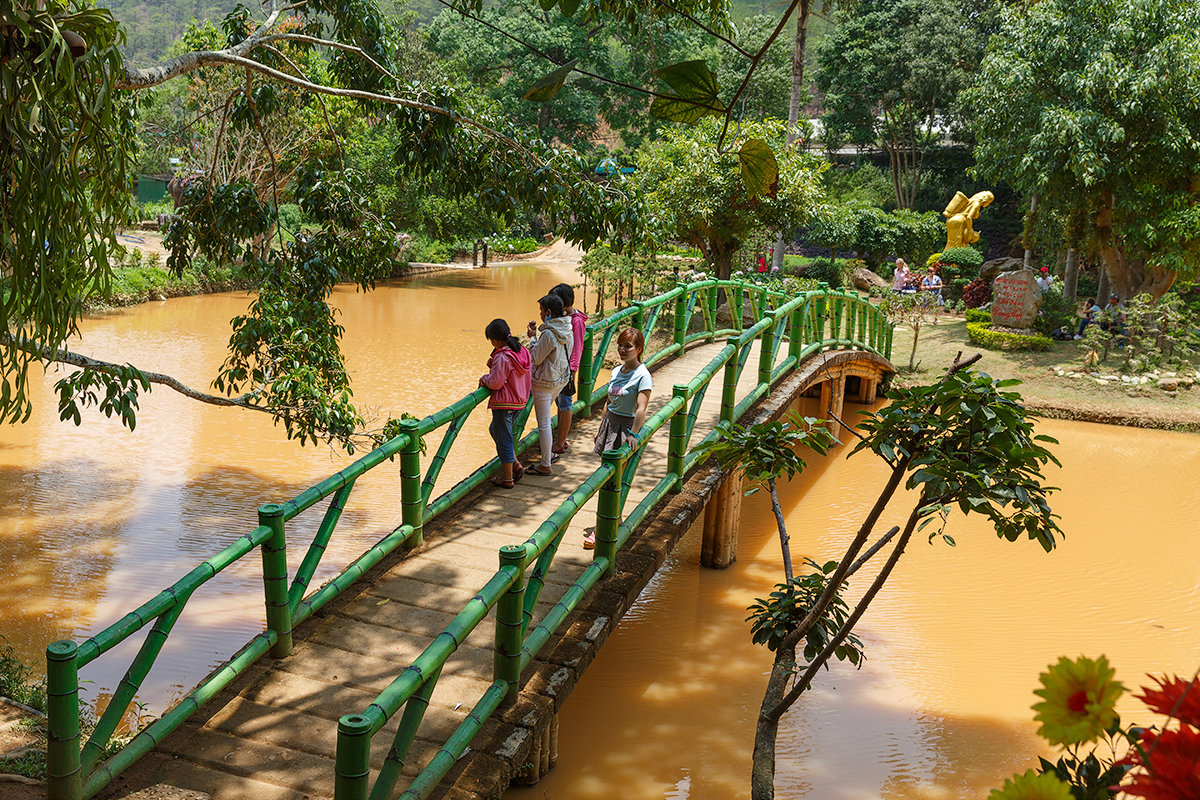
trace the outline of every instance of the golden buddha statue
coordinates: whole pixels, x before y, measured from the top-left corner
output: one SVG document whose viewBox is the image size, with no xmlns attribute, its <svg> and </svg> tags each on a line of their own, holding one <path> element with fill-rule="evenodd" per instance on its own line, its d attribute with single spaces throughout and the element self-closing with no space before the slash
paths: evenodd
<svg viewBox="0 0 1200 800">
<path fill-rule="evenodd" d="M 956 193 L 942 213 L 947 219 L 947 241 L 944 250 L 967 246 L 979 240 L 979 235 L 973 228 L 972 221 L 978 218 L 981 209 L 991 204 L 994 199 L 994 193 L 985 190 L 977 193 L 969 198 L 960 191 Z"/>
</svg>

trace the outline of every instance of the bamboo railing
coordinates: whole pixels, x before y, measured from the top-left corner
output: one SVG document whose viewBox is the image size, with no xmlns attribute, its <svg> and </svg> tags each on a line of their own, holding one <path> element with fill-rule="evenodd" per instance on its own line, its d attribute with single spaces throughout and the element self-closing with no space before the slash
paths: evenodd
<svg viewBox="0 0 1200 800">
<path fill-rule="evenodd" d="M 893 330 L 874 306 L 854 293 L 822 289 L 790 297 L 750 283 L 709 279 L 686 284 L 621 310 L 588 327 L 578 378 L 579 394 L 572 411 L 585 417 L 604 393 L 595 391 L 605 356 L 619 327 L 640 328 L 648 343 L 667 309 L 674 316 L 672 341 L 644 360 L 648 366 L 682 352 L 693 342 L 727 340 L 721 351 L 686 384 L 674 385 L 671 399 L 645 422 L 637 444 L 604 453 L 599 467 L 543 522 L 523 545 L 501 547 L 498 570 L 424 651 L 363 711 L 340 718 L 335 763 L 336 800 L 390 798 L 443 666 L 462 641 L 496 609 L 494 679 L 462 723 L 400 797 L 423 798 L 432 792 L 493 711 L 516 698 L 520 674 L 590 590 L 614 569 L 616 553 L 659 501 L 682 488 L 683 478 L 700 458 L 689 446 L 704 395 L 719 372 L 722 397 L 719 428 L 733 424 L 779 380 L 811 354 L 828 349 L 862 349 L 890 357 Z M 489 395 L 483 387 L 421 420 L 405 420 L 400 435 L 285 503 L 261 506 L 258 526 L 132 612 L 84 642 L 56 641 L 47 647 L 47 791 L 49 800 L 92 798 L 267 652 L 280 659 L 292 650 L 292 630 L 341 593 L 397 546 L 420 544 L 424 526 L 488 478 L 500 464 L 494 457 L 432 501 L 442 466 L 467 418 Z M 262 560 L 266 627 L 172 708 L 138 732 L 123 748 L 100 760 L 192 594 L 221 571 L 258 549 Z M 397 455 L 400 461 L 402 525 L 367 550 L 330 582 L 308 594 L 310 584 L 358 477 Z M 566 528 L 582 506 L 597 493 L 596 546 L 592 563 L 540 620 L 533 612 Z M 149 632 L 86 742 L 80 746 L 79 670 L 149 625 Z M 646 497 L 626 513 L 625 505 L 646 441 L 666 426 L 669 438 L 666 472 Z M 321 523 L 289 585 L 287 566 L 287 522 L 328 499 Z M 404 709 L 390 752 L 372 787 L 368 762 L 371 738 Z M 739 400 L 735 391 L 755 341 L 761 341 L 755 387 Z M 422 476 L 420 442 L 443 427 L 442 441 Z M 717 329 L 717 304 L 722 288 L 729 297 L 733 328 Z M 515 422 L 519 453 L 535 444 L 537 431 L 520 436 L 531 410 L 528 406 Z M 688 333 L 699 313 L 700 330 Z M 747 311 L 754 321 L 748 328 L 742 323 Z"/>
</svg>

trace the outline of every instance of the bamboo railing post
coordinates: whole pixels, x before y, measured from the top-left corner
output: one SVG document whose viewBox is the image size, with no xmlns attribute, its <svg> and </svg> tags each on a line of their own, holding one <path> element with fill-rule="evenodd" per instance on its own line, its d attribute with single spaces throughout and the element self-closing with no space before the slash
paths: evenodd
<svg viewBox="0 0 1200 800">
<path fill-rule="evenodd" d="M 423 545 L 423 511 L 421 479 L 419 425 L 416 420 L 403 420 L 400 424 L 401 432 L 409 438 L 400 453 L 401 471 L 401 485 L 402 523 L 413 527 L 413 533 L 409 539 L 412 547 Z"/>
<path fill-rule="evenodd" d="M 351 714 L 339 718 L 335 759 L 335 777 L 334 796 L 335 800 L 367 800 L 369 791 L 371 721 L 363 715 Z"/>
<path fill-rule="evenodd" d="M 730 289 L 728 293 L 732 320 L 733 322 L 732 327 L 739 331 L 743 330 L 743 313 L 744 294 L 742 285 L 739 283 Z"/>
<path fill-rule="evenodd" d="M 814 302 L 815 306 L 816 325 L 815 326 L 817 341 L 824 341 L 827 336 L 826 326 L 827 314 L 827 296 L 823 293 L 815 298 Z"/>
<path fill-rule="evenodd" d="M 788 333 L 788 355 L 797 359 L 797 367 L 800 355 L 805 344 L 805 309 L 810 306 L 806 303 L 796 307 L 790 314 Z"/>
<path fill-rule="evenodd" d="M 770 319 L 771 323 L 760 335 L 760 353 L 758 373 L 758 385 L 770 385 L 775 354 L 774 349 L 774 337 L 773 332 L 776 325 L 781 324 L 776 311 L 766 311 L 763 316 Z"/>
<path fill-rule="evenodd" d="M 674 477 L 669 492 L 678 493 L 682 490 L 684 466 L 687 446 L 686 437 L 688 409 L 687 405 L 688 385 L 684 384 L 674 384 L 672 394 L 674 399 L 681 400 L 679 410 L 670 418 L 669 429 L 667 471 Z"/>
<path fill-rule="evenodd" d="M 592 411 L 593 373 L 594 358 L 593 353 L 593 331 L 589 329 L 585 333 L 585 338 L 577 378 L 579 397 L 583 404 L 582 409 L 574 415 L 576 419 L 584 419 L 590 417 Z"/>
<path fill-rule="evenodd" d="M 645 310 L 642 302 L 635 300 L 630 303 L 636 309 L 633 318 L 633 327 L 644 333 L 645 321 Z"/>
<path fill-rule="evenodd" d="M 676 298 L 674 313 L 674 334 L 673 343 L 679 347 L 681 352 L 686 341 L 687 325 L 687 319 L 686 319 L 688 300 L 688 293 L 684 290 Z"/>
<path fill-rule="evenodd" d="M 724 369 L 720 417 L 720 423 L 726 423 L 727 429 L 733 424 L 736 405 L 736 394 L 739 352 L 735 349 Z"/>
<path fill-rule="evenodd" d="M 524 623 L 523 614 L 526 579 L 526 552 L 524 547 L 519 545 L 505 545 L 499 550 L 500 568 L 515 567 L 517 574 L 511 586 L 498 600 L 496 608 L 496 617 L 494 663 L 494 679 L 506 681 L 508 687 L 502 705 L 510 705 L 516 701 L 519 690 L 520 666 L 522 651 Z"/>
<path fill-rule="evenodd" d="M 719 286 L 714 284 L 708 290 L 707 302 L 710 310 L 710 318 L 713 324 L 713 330 L 709 331 L 710 335 L 708 338 L 712 342 L 715 338 L 715 331 L 718 324 L 716 321 L 716 313 L 719 302 L 720 290 Z"/>
<path fill-rule="evenodd" d="M 47 646 L 47 747 L 46 788 L 48 800 L 79 800 L 82 796 L 82 773 L 81 769 L 79 688 L 77 658 L 78 647 L 72 640 L 59 640 Z"/>
<path fill-rule="evenodd" d="M 621 503 L 623 468 L 620 450 L 607 450 L 601 456 L 603 463 L 612 467 L 612 472 L 599 491 L 595 537 L 594 559 L 607 558 L 607 566 L 604 573 L 605 577 L 611 576 L 615 569 L 616 544 L 621 516 Z"/>
<path fill-rule="evenodd" d="M 884 355 L 890 362 L 892 356 L 892 351 L 894 330 L 894 326 L 888 326 L 886 332 L 886 337 Z"/>
<path fill-rule="evenodd" d="M 273 658 L 284 658 L 292 652 L 291 616 L 288 593 L 288 582 L 286 552 L 286 540 L 283 515 L 285 510 L 282 505 L 272 503 L 261 506 L 258 511 L 259 524 L 271 528 L 271 536 L 261 544 L 267 627 L 276 633 L 276 640 L 270 651 Z"/>
</svg>

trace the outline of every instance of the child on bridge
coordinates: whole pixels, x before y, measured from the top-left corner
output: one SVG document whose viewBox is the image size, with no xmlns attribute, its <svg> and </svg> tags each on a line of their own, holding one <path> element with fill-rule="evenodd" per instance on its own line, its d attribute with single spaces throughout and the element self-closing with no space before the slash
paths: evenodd
<svg viewBox="0 0 1200 800">
<path fill-rule="evenodd" d="M 516 463 L 513 435 L 513 422 L 516 415 L 527 404 L 531 390 L 531 355 L 512 334 L 508 324 L 504 319 L 495 319 L 485 328 L 485 336 L 492 343 L 493 351 L 487 362 L 490 371 L 479 379 L 479 384 L 493 390 L 487 405 L 494 415 L 489 431 L 496 443 L 501 472 L 490 479 L 493 484 L 502 488 L 511 489 L 522 474 L 522 469 Z"/>
<path fill-rule="evenodd" d="M 543 324 L 539 327 L 531 320 L 526 334 L 531 338 L 528 344 L 533 363 L 532 381 L 534 409 L 538 425 L 541 461 L 527 469 L 528 474 L 549 476 L 554 474 L 552 468 L 554 437 L 551 422 L 554 401 L 566 385 L 570 377 L 569 357 L 573 345 L 572 322 L 563 315 L 563 302 L 557 294 L 549 294 L 539 300 L 539 312 Z"/>
<path fill-rule="evenodd" d="M 587 315 L 574 307 L 574 292 L 572 287 L 565 283 L 560 283 L 551 289 L 551 293 L 559 296 L 563 303 L 563 315 L 570 319 L 572 332 L 572 345 L 569 356 L 570 377 L 566 385 L 557 398 L 558 414 L 558 423 L 553 451 L 556 455 L 565 453 L 569 447 L 567 439 L 572 423 L 572 408 L 573 396 L 576 391 L 576 379 L 580 364 L 586 333 Z"/>
</svg>

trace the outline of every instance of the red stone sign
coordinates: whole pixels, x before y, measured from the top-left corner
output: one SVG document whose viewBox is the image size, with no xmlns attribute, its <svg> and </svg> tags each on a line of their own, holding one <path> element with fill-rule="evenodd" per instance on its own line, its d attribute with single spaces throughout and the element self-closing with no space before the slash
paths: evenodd
<svg viewBox="0 0 1200 800">
<path fill-rule="evenodd" d="M 1017 329 L 1027 329 L 1031 327 L 1040 309 L 1041 303 L 1041 289 L 1037 286 L 1035 273 L 1030 270 L 1020 270 L 1001 274 L 994 280 L 991 313 L 992 324 Z"/>
</svg>

